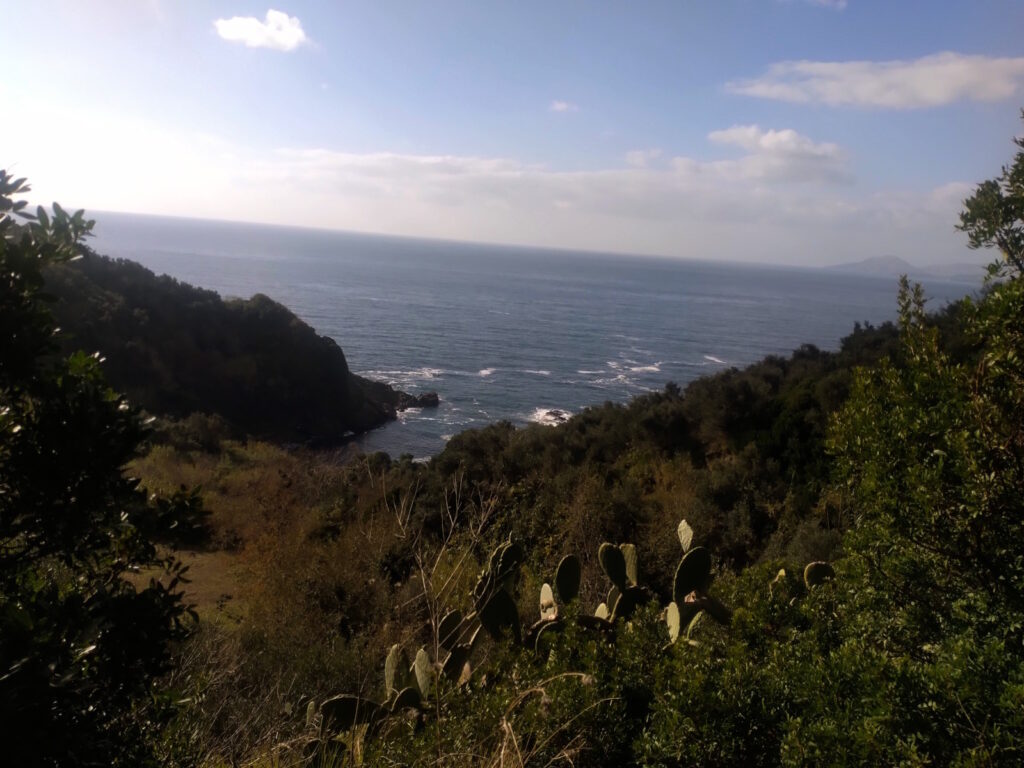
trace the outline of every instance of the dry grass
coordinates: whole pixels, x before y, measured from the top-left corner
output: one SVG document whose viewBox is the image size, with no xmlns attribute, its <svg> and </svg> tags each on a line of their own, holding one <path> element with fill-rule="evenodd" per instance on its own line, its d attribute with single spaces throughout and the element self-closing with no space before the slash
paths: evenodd
<svg viewBox="0 0 1024 768">
<path fill-rule="evenodd" d="M 219 452 L 177 449 L 169 445 L 157 445 L 127 468 L 129 472 L 141 478 L 144 487 L 151 492 L 168 495 L 181 488 L 199 487 L 205 508 L 210 512 L 211 540 L 204 548 L 174 552 L 189 567 L 185 598 L 196 607 L 202 619 L 227 617 L 239 621 L 256 572 L 266 560 L 266 539 L 290 538 L 305 533 L 319 512 L 333 504 L 344 482 L 344 454 L 292 451 L 260 441 L 224 441 Z"/>
</svg>

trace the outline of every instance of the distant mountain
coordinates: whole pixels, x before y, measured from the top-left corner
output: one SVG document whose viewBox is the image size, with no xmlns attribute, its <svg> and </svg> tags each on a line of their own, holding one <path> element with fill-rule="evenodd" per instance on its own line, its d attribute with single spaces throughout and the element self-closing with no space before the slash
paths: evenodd
<svg viewBox="0 0 1024 768">
<path fill-rule="evenodd" d="M 921 279 L 928 278 L 961 282 L 976 282 L 980 283 L 985 274 L 985 266 L 967 263 L 955 263 L 931 265 L 927 268 L 922 268 L 896 256 L 888 255 L 867 258 L 860 261 L 847 263 L 826 267 L 830 271 L 881 277 L 898 277 L 905 274 L 912 279 Z"/>
<path fill-rule="evenodd" d="M 928 275 L 928 272 L 898 257 L 889 255 L 871 257 L 860 261 L 841 264 L 827 267 L 831 271 L 855 273 L 864 275 L 897 277 L 905 273 L 910 277 Z"/>
<path fill-rule="evenodd" d="M 180 418 L 195 412 L 218 415 L 241 433 L 282 441 L 327 444 L 340 442 L 346 434 L 367 431 L 395 418 L 396 411 L 409 406 L 436 405 L 436 395 L 414 397 L 351 373 L 341 348 L 331 339 L 321 335 L 282 305 L 260 293 L 247 300 L 223 300 L 217 293 L 155 274 L 137 263 L 91 254 L 78 261 L 54 267 L 46 274 L 47 292 L 55 296 L 54 312 L 64 332 L 61 336 L 63 350 L 99 351 L 105 357 L 104 370 L 112 386 L 150 413 Z"/>
</svg>

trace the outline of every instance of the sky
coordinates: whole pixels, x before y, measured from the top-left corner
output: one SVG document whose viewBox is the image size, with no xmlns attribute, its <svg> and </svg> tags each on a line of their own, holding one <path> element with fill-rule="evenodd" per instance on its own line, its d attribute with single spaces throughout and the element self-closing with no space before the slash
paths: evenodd
<svg viewBox="0 0 1024 768">
<path fill-rule="evenodd" d="M 33 202 L 57 201 L 66 207 L 310 226 L 374 233 L 732 261 L 824 265 L 892 254 L 919 265 L 985 261 L 954 228 L 963 198 L 1012 158 L 1024 100 L 1024 4 L 1019 0 L 675 0 L 656 2 L 433 0 L 351 0 L 64 0 L 2 1 L 5 40 L 0 59 L 0 166 L 30 178 Z"/>
</svg>

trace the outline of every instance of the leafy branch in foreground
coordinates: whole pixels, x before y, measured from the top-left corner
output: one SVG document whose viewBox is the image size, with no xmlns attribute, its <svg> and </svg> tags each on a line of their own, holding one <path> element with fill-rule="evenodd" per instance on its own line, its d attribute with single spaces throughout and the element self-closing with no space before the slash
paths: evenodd
<svg viewBox="0 0 1024 768">
<path fill-rule="evenodd" d="M 121 468 L 134 457 L 146 432 L 135 409 L 105 384 L 98 354 L 77 353 L 65 358 L 56 353 L 56 329 L 43 289 L 45 267 L 79 258 L 93 224 L 81 211 L 70 214 L 54 203 L 51 215 L 41 207 L 31 216 L 14 197 L 30 191 L 24 180 L 0 171 L 0 334 L 4 341 L 0 364 L 0 722 L 5 760 L 14 765 L 156 765 L 160 730 L 170 710 L 153 682 L 168 669 L 170 643 L 186 635 L 188 613 L 179 592 L 185 570 L 171 557 L 160 555 L 155 542 L 173 535 L 184 505 L 193 523 L 196 519 L 198 499 L 184 495 L 170 502 L 150 503 L 137 480 L 125 476 Z"/>
<path fill-rule="evenodd" d="M 1011 165 L 1004 166 L 999 177 L 980 183 L 973 195 L 965 200 L 957 228 L 967 233 L 969 247 L 976 248 L 994 247 L 999 249 L 1008 266 L 1018 275 L 1024 274 L 1024 137 L 1016 137 L 1013 141 L 1021 151 L 1017 152 Z M 997 265 L 992 266 L 999 272 Z"/>
</svg>

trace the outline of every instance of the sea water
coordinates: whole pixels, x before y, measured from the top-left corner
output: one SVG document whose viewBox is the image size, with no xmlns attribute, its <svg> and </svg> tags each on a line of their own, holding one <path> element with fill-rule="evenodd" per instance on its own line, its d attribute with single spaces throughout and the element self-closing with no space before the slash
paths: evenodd
<svg viewBox="0 0 1024 768">
<path fill-rule="evenodd" d="M 833 350 L 857 321 L 877 324 L 896 317 L 896 279 L 841 274 L 822 269 L 773 267 L 713 261 L 689 261 L 375 236 L 332 231 L 109 213 L 100 213 L 92 245 L 99 253 L 136 260 L 151 269 L 232 298 L 266 293 L 341 346 L 352 371 L 411 393 L 438 391 L 440 408 L 405 411 L 398 420 L 357 439 L 365 450 L 422 458 L 436 454 L 456 432 L 501 420 L 551 423 L 591 405 L 627 399 L 674 382 L 683 385 L 699 376 L 749 364 L 769 354 L 787 354 L 805 342 Z M 925 286 L 934 309 L 975 290 L 979 285 L 934 281 Z"/>
</svg>

